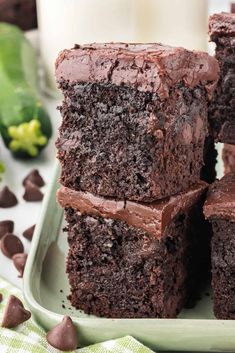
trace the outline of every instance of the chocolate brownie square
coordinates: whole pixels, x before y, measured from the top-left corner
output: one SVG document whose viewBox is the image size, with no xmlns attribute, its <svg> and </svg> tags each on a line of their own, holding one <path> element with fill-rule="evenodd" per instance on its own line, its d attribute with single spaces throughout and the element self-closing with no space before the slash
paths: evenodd
<svg viewBox="0 0 235 353">
<path fill-rule="evenodd" d="M 211 256 L 212 268 L 212 286 L 213 292 L 214 314 L 219 319 L 235 319 L 235 173 L 230 173 L 225 175 L 222 179 L 215 182 L 210 188 L 204 208 L 204 213 L 211 223 L 213 228 Z"/>
<path fill-rule="evenodd" d="M 57 144 L 58 156 L 62 166 L 61 183 L 75 190 L 88 191 L 97 195 L 129 200 L 150 202 L 156 199 L 160 199 L 185 190 L 199 180 L 202 166 L 205 139 L 208 134 L 207 126 L 208 98 L 212 93 L 218 77 L 218 65 L 215 59 L 202 52 L 192 52 L 182 48 L 175 48 L 157 44 L 117 44 L 95 44 L 80 46 L 61 52 L 56 64 L 56 75 L 58 84 L 64 95 L 64 100 L 60 109 L 63 119 Z"/>
<path fill-rule="evenodd" d="M 220 14 L 216 14 L 210 17 L 209 22 L 209 32 L 210 38 L 216 45 L 216 54 L 215 56 L 219 63 L 220 67 L 220 78 L 210 106 L 209 117 L 214 136 L 217 141 L 235 145 L 235 13 L 222 13 Z"/>
<path fill-rule="evenodd" d="M 63 186 L 58 190 L 57 198 L 61 206 L 65 208 L 67 223 L 69 250 L 67 261 L 67 271 L 71 289 L 70 299 L 73 306 L 87 313 L 103 317 L 118 318 L 174 318 L 187 303 L 193 299 L 208 272 L 209 261 L 210 225 L 205 221 L 202 211 L 207 185 L 202 182 L 186 192 L 173 197 L 151 203 L 138 203 L 131 201 L 116 201 L 111 199 L 95 196 L 87 192 L 75 191 Z"/>
<path fill-rule="evenodd" d="M 231 172 L 235 173 L 235 145 L 224 144 L 224 146 L 222 152 L 222 157 L 224 165 L 224 173 L 226 174 Z"/>
</svg>

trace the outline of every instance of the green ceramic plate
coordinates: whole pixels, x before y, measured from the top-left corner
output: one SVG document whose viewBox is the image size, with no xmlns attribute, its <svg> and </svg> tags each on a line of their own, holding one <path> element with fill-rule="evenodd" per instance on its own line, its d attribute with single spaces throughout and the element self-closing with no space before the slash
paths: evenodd
<svg viewBox="0 0 235 353">
<path fill-rule="evenodd" d="M 194 309 L 183 311 L 177 319 L 112 319 L 98 318 L 86 315 L 82 312 L 72 308 L 66 298 L 69 293 L 69 287 L 65 272 L 65 261 L 67 249 L 66 235 L 62 233 L 63 223 L 63 212 L 56 202 L 55 196 L 58 186 L 57 182 L 59 169 L 57 165 L 51 189 L 45 198 L 40 221 L 36 228 L 32 245 L 24 276 L 24 292 L 25 298 L 36 320 L 47 330 L 51 328 L 62 320 L 63 315 L 71 316 L 77 327 L 80 342 L 82 346 L 127 335 L 131 335 L 154 350 L 180 351 L 235 352 L 235 321 L 230 321 L 217 320 L 213 317 L 210 297 L 203 292 L 201 300 Z"/>
</svg>

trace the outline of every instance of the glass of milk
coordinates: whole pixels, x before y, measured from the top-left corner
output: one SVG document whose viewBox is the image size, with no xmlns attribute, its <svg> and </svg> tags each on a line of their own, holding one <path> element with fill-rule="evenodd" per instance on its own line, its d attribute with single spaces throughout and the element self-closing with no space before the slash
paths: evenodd
<svg viewBox="0 0 235 353">
<path fill-rule="evenodd" d="M 159 42 L 175 46 L 182 46 L 188 49 L 198 49 L 207 50 L 207 34 L 208 12 L 208 0 L 136 0 L 136 17 L 135 34 L 139 41 L 144 42 Z"/>
<path fill-rule="evenodd" d="M 135 0 L 42 0 L 37 0 L 37 5 L 40 40 L 40 47 L 42 62 L 45 69 L 46 85 L 48 93 L 56 92 L 56 85 L 54 75 L 54 64 L 59 52 L 66 48 L 68 49 L 73 47 L 75 43 L 82 44 L 96 42 L 106 42 L 115 41 L 134 42 L 134 16 Z"/>
</svg>

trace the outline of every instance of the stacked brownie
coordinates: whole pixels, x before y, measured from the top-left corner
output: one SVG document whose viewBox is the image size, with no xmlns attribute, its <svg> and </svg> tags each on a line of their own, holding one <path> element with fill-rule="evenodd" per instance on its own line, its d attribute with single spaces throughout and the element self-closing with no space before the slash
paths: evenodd
<svg viewBox="0 0 235 353">
<path fill-rule="evenodd" d="M 235 319 L 235 274 L 234 270 L 235 246 L 235 153 L 235 13 L 222 13 L 211 16 L 209 20 L 209 32 L 210 38 L 216 45 L 216 52 L 215 56 L 218 61 L 220 68 L 220 75 L 217 87 L 213 95 L 209 110 L 209 118 L 212 134 L 216 141 L 225 143 L 222 155 L 225 168 L 225 176 L 220 180 L 211 185 L 204 208 L 204 213 L 211 223 L 213 230 L 211 249 L 213 301 L 215 316 L 219 319 Z"/>
<path fill-rule="evenodd" d="M 214 41 L 216 45 L 216 59 L 217 57 L 221 69 L 219 82 L 212 101 L 210 111 L 210 120 L 214 131 L 214 135 L 218 141 L 225 143 L 223 150 L 222 156 L 224 164 L 224 173 L 235 172 L 235 15 L 234 6 L 231 6 L 231 13 L 226 13 L 216 14 L 210 17 L 209 24 L 209 33 L 212 41 Z"/>
<path fill-rule="evenodd" d="M 215 182 L 210 188 L 204 208 L 205 215 L 211 222 L 213 229 L 211 256 L 212 262 L 212 278 L 213 300 L 215 316 L 219 319 L 235 319 L 235 173 L 228 173 L 220 180 Z"/>
<path fill-rule="evenodd" d="M 214 174 L 202 169 L 205 160 L 212 166 L 215 156 L 207 151 L 214 149 L 213 142 L 208 135 L 208 100 L 212 96 L 218 77 L 218 65 L 215 59 L 202 52 L 191 52 L 181 48 L 174 48 L 158 44 L 118 44 L 94 44 L 76 47 L 62 52 L 57 60 L 56 67 L 57 82 L 64 95 L 64 100 L 60 109 L 63 118 L 57 143 L 58 157 L 61 163 L 61 187 L 58 193 L 58 200 L 64 209 L 67 221 L 69 252 L 67 260 L 67 271 L 71 288 L 70 300 L 75 307 L 99 316 L 112 317 L 175 317 L 186 303 L 208 267 L 210 231 L 202 213 L 207 184 L 199 179 L 202 174 L 205 179 L 214 179 Z"/>
<path fill-rule="evenodd" d="M 235 53 L 235 13 L 222 13 L 220 14 L 216 14 L 210 17 L 209 22 L 209 32 L 210 38 L 216 45 L 216 54 L 215 56 L 219 63 L 220 67 L 220 78 L 210 106 L 210 112 L 209 117 L 214 136 L 216 141 L 231 144 L 235 144 Z"/>
</svg>

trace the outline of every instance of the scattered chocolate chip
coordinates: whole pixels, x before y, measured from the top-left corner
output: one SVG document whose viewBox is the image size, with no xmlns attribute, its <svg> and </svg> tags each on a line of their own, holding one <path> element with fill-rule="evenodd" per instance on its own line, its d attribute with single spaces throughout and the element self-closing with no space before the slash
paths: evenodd
<svg viewBox="0 0 235 353">
<path fill-rule="evenodd" d="M 14 222 L 10 220 L 2 220 L 4 221 L 0 221 L 0 239 L 7 233 L 12 233 L 14 229 Z"/>
<path fill-rule="evenodd" d="M 37 201 L 41 201 L 43 199 L 43 195 L 41 191 L 40 190 L 37 185 L 33 184 L 31 181 L 27 180 L 25 183 L 25 192 L 23 196 L 24 200 L 33 202 Z"/>
<path fill-rule="evenodd" d="M 25 253 L 18 253 L 14 255 L 13 255 L 12 259 L 15 266 L 19 273 L 19 277 L 22 278 L 23 276 L 25 266 L 27 258 L 27 254 Z"/>
<path fill-rule="evenodd" d="M 65 315 L 61 323 L 56 326 L 50 331 L 47 334 L 46 338 L 48 343 L 55 348 L 56 348 L 63 351 L 67 351 L 74 350 L 76 349 L 78 345 L 78 341 L 76 329 L 70 317 Z"/>
<path fill-rule="evenodd" d="M 35 228 L 36 225 L 34 225 L 28 228 L 23 232 L 23 236 L 30 241 L 32 240 L 33 236 L 33 235 Z"/>
<path fill-rule="evenodd" d="M 65 309 L 66 308 L 64 304 L 62 304 L 62 308 Z"/>
<path fill-rule="evenodd" d="M 24 187 L 25 186 L 27 181 L 29 181 L 36 185 L 36 186 L 41 187 L 45 185 L 45 183 L 43 179 L 39 173 L 40 172 L 36 169 L 34 169 L 24 178 L 23 183 Z"/>
<path fill-rule="evenodd" d="M 31 317 L 31 313 L 27 310 L 24 307 L 22 303 L 18 298 L 13 295 L 10 295 L 8 302 L 5 309 L 3 318 L 1 326 L 7 328 L 13 328 L 26 321 Z"/>
<path fill-rule="evenodd" d="M 6 186 L 0 191 L 0 207 L 3 208 L 9 208 L 15 206 L 18 202 L 16 197 L 14 193 Z"/>
<path fill-rule="evenodd" d="M 3 296 L 0 292 L 0 304 L 3 300 Z"/>
<path fill-rule="evenodd" d="M 22 243 L 20 239 L 16 236 L 12 234 L 8 233 L 2 237 L 0 246 L 1 246 L 2 253 L 6 256 L 10 258 L 14 257 L 12 256 L 18 253 L 22 253 L 24 252 L 24 248 Z"/>
<path fill-rule="evenodd" d="M 64 290 L 60 289 L 60 293 L 63 293 L 63 291 Z"/>
</svg>

